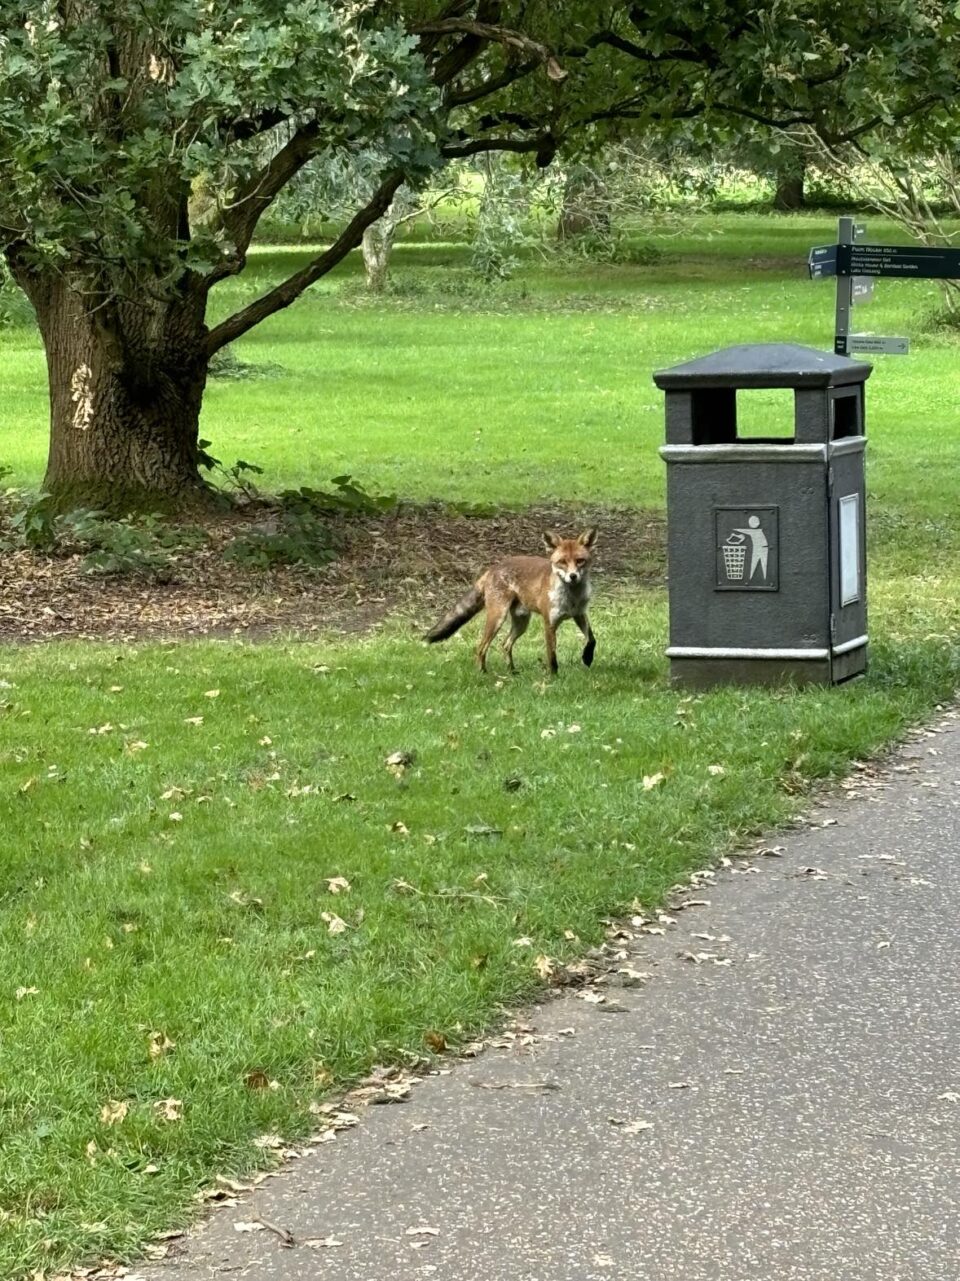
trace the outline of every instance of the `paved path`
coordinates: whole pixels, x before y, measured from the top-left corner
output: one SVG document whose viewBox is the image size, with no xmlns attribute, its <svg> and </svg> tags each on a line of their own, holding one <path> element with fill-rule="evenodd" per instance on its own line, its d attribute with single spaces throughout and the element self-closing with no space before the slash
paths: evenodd
<svg viewBox="0 0 960 1281">
<path fill-rule="evenodd" d="M 912 742 L 877 778 L 866 775 L 811 818 L 816 825 L 782 835 L 783 853 L 718 873 L 715 884 L 694 894 L 711 904 L 682 910 L 663 937 L 643 937 L 630 964 L 653 975 L 644 987 L 608 991 L 608 1002 L 628 1007 L 619 1014 L 569 994 L 528 1013 L 537 1038 L 494 1050 L 416 1085 L 407 1104 L 367 1109 L 361 1125 L 313 1151 L 232 1207 L 219 1209 L 172 1260 L 140 1270 L 151 1281 L 210 1281 L 222 1277 L 294 1281 L 610 1281 L 958 1281 L 960 1261 L 960 722 Z M 238 1233 L 233 1224 L 259 1218 L 292 1233 L 298 1245 L 286 1249 L 272 1230 Z M 710 954 L 694 963 L 680 952 Z"/>
</svg>

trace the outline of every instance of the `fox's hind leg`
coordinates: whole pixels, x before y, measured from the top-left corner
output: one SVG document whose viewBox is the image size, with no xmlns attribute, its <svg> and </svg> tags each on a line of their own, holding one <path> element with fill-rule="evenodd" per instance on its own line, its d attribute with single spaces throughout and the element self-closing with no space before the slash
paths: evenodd
<svg viewBox="0 0 960 1281">
<path fill-rule="evenodd" d="M 576 616 L 574 620 L 585 638 L 586 643 L 582 653 L 582 662 L 588 667 L 592 665 L 596 646 L 596 640 L 586 614 Z"/>
<path fill-rule="evenodd" d="M 503 646 L 511 674 L 516 672 L 512 654 L 514 644 L 526 631 L 530 621 L 530 613 L 515 603 L 510 607 L 511 629 L 509 635 Z"/>
<path fill-rule="evenodd" d="M 487 601 L 487 609 L 484 630 L 477 649 L 476 660 L 481 671 L 486 673 L 486 658 L 489 648 L 505 621 L 509 608 L 510 603 L 509 598 L 497 595 L 488 594 Z"/>
</svg>

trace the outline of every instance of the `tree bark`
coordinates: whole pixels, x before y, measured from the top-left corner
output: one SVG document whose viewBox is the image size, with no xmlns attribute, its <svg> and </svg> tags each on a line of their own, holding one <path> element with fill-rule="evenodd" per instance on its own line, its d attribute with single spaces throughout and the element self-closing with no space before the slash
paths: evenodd
<svg viewBox="0 0 960 1281">
<path fill-rule="evenodd" d="M 557 225 L 557 239 L 561 241 L 592 233 L 601 236 L 609 235 L 611 228 L 610 210 L 605 206 L 605 191 L 601 178 L 586 166 L 574 166 L 568 174 L 564 185 L 563 202 Z"/>
<path fill-rule="evenodd" d="M 45 488 L 62 508 L 90 506 L 111 511 L 182 506 L 201 500 L 208 492 L 198 470 L 198 427 L 207 363 L 204 347 L 203 298 L 195 296 L 115 302 L 97 310 L 64 276 L 27 282 L 47 354 L 51 431 Z"/>
<path fill-rule="evenodd" d="M 361 244 L 367 287 L 371 292 L 382 293 L 388 283 L 390 262 L 397 224 L 391 217 L 392 207 L 378 222 L 369 225 L 364 231 Z"/>
</svg>

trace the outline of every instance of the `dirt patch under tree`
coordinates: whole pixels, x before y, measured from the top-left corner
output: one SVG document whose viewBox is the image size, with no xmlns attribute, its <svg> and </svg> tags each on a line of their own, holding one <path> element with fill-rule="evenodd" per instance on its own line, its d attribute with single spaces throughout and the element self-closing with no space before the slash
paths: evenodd
<svg viewBox="0 0 960 1281">
<path fill-rule="evenodd" d="M 321 569 L 294 566 L 257 570 L 223 559 L 223 549 L 230 540 L 264 518 L 263 512 L 238 512 L 206 525 L 206 542 L 197 550 L 175 554 L 169 582 L 157 583 L 129 577 L 92 575 L 84 570 L 81 556 L 51 557 L 28 551 L 7 552 L 0 560 L 0 642 L 27 642 L 69 638 L 114 641 L 211 636 L 265 639 L 280 633 L 305 637 L 323 633 L 364 631 L 393 614 L 409 615 L 412 626 L 427 628 L 488 563 L 505 554 L 541 554 L 541 532 L 548 527 L 569 533 L 596 523 L 600 528 L 596 562 L 597 585 L 656 585 L 664 580 L 664 522 L 659 512 L 545 506 L 472 517 L 440 505 L 400 505 L 390 514 L 374 517 L 346 517 L 332 521 L 340 550 L 338 559 Z"/>
</svg>

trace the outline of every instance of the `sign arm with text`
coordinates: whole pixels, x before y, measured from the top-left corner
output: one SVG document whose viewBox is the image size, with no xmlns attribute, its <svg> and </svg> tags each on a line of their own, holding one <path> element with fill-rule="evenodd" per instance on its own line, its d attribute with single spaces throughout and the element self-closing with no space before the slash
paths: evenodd
<svg viewBox="0 0 960 1281">
<path fill-rule="evenodd" d="M 948 247 L 873 245 L 858 242 L 866 228 L 855 226 L 852 218 L 841 218 L 839 222 L 837 244 L 813 247 L 808 254 L 808 268 L 811 279 L 835 277 L 837 296 L 834 349 L 836 354 L 908 354 L 910 339 L 850 333 L 850 313 L 852 306 L 872 300 L 874 279 L 880 277 L 960 280 L 960 249 Z"/>
</svg>

